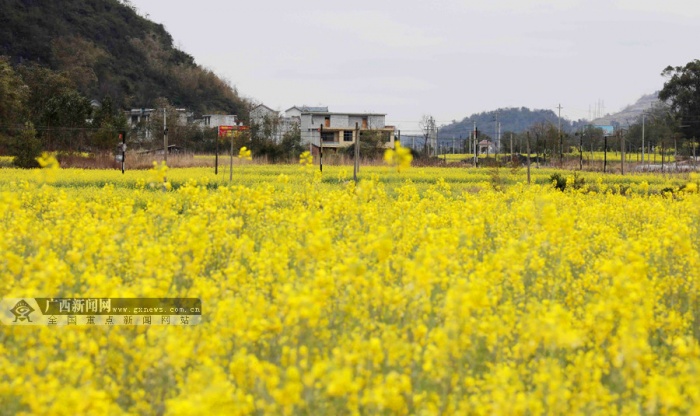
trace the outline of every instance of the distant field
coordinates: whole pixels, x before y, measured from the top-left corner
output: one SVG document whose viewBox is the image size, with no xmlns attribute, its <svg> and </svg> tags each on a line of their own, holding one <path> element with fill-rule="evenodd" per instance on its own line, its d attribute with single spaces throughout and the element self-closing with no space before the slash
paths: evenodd
<svg viewBox="0 0 700 416">
<path fill-rule="evenodd" d="M 438 156 L 439 159 L 445 159 L 449 162 L 456 162 L 464 160 L 473 160 L 475 155 L 466 153 L 460 154 L 454 154 L 447 153 Z M 591 161 L 601 162 L 605 160 L 605 152 L 584 152 L 583 157 L 584 163 Z M 645 154 L 645 160 L 649 163 L 661 163 L 661 153 L 653 153 L 651 154 Z M 607 162 L 621 162 L 623 156 L 618 152 L 608 152 L 607 157 Z M 634 153 L 626 153 L 626 161 L 632 163 L 641 162 L 641 155 Z M 497 155 L 491 154 L 480 154 L 479 158 L 491 158 L 508 159 L 511 155 L 506 153 Z M 579 153 L 570 153 L 563 156 L 568 160 L 579 160 Z M 665 154 L 664 161 L 670 163 L 674 162 L 675 158 L 673 154 Z M 530 156 L 534 159 L 536 156 L 533 152 Z M 559 160 L 557 155 L 554 156 L 555 161 Z M 542 158 L 541 153 L 539 158 Z"/>
</svg>

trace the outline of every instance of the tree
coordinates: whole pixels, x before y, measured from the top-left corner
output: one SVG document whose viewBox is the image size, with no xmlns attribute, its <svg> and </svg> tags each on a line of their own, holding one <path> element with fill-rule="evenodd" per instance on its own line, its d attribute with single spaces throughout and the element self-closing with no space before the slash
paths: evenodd
<svg viewBox="0 0 700 416">
<path fill-rule="evenodd" d="M 366 130 L 360 132 L 360 154 L 361 158 L 372 159 L 382 158 L 386 149 L 386 145 L 390 140 L 389 133 L 376 130 Z M 346 155 L 353 158 L 355 153 L 355 142 L 349 146 L 344 148 L 343 150 Z"/>
<path fill-rule="evenodd" d="M 30 120 L 36 125 L 40 123 L 48 101 L 52 98 L 75 89 L 69 78 L 63 72 L 57 72 L 37 65 L 31 64 L 29 65 L 20 65 L 17 70 L 21 76 L 23 81 L 28 86 L 28 104 L 27 109 Z"/>
<path fill-rule="evenodd" d="M 299 156 L 305 149 L 302 143 L 301 136 L 301 132 L 299 124 L 294 123 L 289 131 L 285 132 L 282 137 L 280 145 L 282 148 L 284 153 L 292 160 L 297 160 Z"/>
<path fill-rule="evenodd" d="M 51 40 L 52 55 L 57 67 L 66 73 L 67 75 L 82 93 L 87 94 L 96 92 L 96 87 L 99 80 L 95 69 L 107 58 L 108 53 L 91 42 L 80 37 L 72 36 L 64 36 Z"/>
<path fill-rule="evenodd" d="M 35 65 L 23 65 L 18 67 L 18 71 L 28 88 L 27 112 L 29 120 L 35 125 L 39 132 L 39 137 L 45 149 L 52 150 L 75 150 L 80 148 L 86 135 L 86 129 L 92 110 L 89 100 L 80 94 L 75 88 L 71 80 L 63 72 L 55 72 L 49 69 Z"/>
<path fill-rule="evenodd" d="M 582 142 L 584 152 L 587 151 L 602 150 L 604 139 L 604 133 L 603 129 L 594 126 L 590 124 L 587 124 L 577 133 L 581 138 L 580 142 Z"/>
<path fill-rule="evenodd" d="M 539 160 L 539 154 L 542 153 L 544 158 L 543 162 L 546 162 L 548 156 L 552 156 L 553 152 L 557 147 L 559 142 L 558 137 L 558 131 L 556 126 L 551 123 L 543 121 L 544 122 L 538 122 L 531 126 L 529 130 L 534 138 L 532 143 L 531 150 L 535 152 L 538 162 Z"/>
<path fill-rule="evenodd" d="M 13 163 L 15 166 L 23 168 L 34 168 L 39 166 L 36 158 L 40 156 L 41 152 L 41 142 L 37 137 L 37 133 L 31 122 L 27 122 L 19 134 L 14 135 L 9 141 L 9 151 L 11 156 L 14 156 Z"/>
<path fill-rule="evenodd" d="M 676 119 L 684 126 L 682 130 L 686 137 L 700 138 L 700 60 L 695 59 L 684 66 L 679 66 L 675 67 L 669 66 L 665 68 L 661 75 L 668 78 L 659 94 L 659 99 L 668 103 Z"/>
<path fill-rule="evenodd" d="M 113 148 L 117 143 L 117 131 L 127 131 L 127 120 L 123 113 L 114 108 L 113 100 L 108 96 L 102 100 L 100 107 L 95 112 L 92 122 L 93 128 L 98 128 L 97 132 L 93 135 L 88 145 L 91 149 L 100 150 L 108 150 Z"/>
<path fill-rule="evenodd" d="M 645 152 L 647 152 L 649 146 L 657 147 L 665 149 L 672 148 L 677 144 L 674 141 L 676 131 L 678 131 L 678 121 L 673 113 L 667 105 L 658 105 L 645 114 L 644 127 Z M 626 137 L 635 151 L 641 147 L 642 127 L 642 116 L 640 116 L 636 122 L 630 126 Z"/>
<path fill-rule="evenodd" d="M 184 147 L 188 147 L 190 140 L 197 137 L 199 128 L 192 123 L 190 119 L 191 114 L 186 113 L 170 104 L 166 98 L 157 98 L 154 103 L 155 110 L 150 116 L 146 126 L 142 126 L 148 130 L 149 134 L 145 137 L 140 138 L 141 144 L 147 147 L 162 148 L 164 135 L 163 126 L 164 108 L 166 117 L 166 126 L 168 130 L 168 145 L 178 145 Z"/>
<path fill-rule="evenodd" d="M 82 94 L 90 98 L 102 99 L 106 94 L 114 98 L 116 107 L 154 108 L 154 98 L 165 96 L 176 106 L 187 108 L 198 113 L 222 112 L 243 115 L 247 100 L 239 96 L 234 85 L 209 70 L 197 65 L 193 57 L 175 47 L 171 36 L 163 25 L 151 21 L 136 13 L 133 5 L 122 0 L 87 1 L 83 0 L 43 1 L 9 0 L 0 2 L 0 55 L 7 55 L 20 62 L 34 62 L 54 70 L 63 70 Z M 43 127 L 34 121 L 40 134 L 44 134 Z"/>
<path fill-rule="evenodd" d="M 63 150 L 74 151 L 82 148 L 84 143 L 89 119 L 92 113 L 92 107 L 90 101 L 75 90 L 70 90 L 50 98 L 46 103 L 42 117 L 42 124 L 53 128 L 55 130 L 49 138 L 47 148 L 53 150 Z"/>
<path fill-rule="evenodd" d="M 22 80 L 19 74 L 16 73 L 10 64 L 8 58 L 4 57 L 0 57 L 0 119 L 4 125 L 20 122 L 25 116 L 25 105 L 29 96 L 27 87 Z"/>
</svg>

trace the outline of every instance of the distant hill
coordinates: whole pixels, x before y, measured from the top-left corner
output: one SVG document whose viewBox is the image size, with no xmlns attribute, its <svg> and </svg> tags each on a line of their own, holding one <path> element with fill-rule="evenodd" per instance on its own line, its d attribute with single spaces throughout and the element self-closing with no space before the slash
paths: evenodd
<svg viewBox="0 0 700 416">
<path fill-rule="evenodd" d="M 58 71 L 65 71 L 81 93 L 88 97 L 100 100 L 109 95 L 119 107 L 149 107 L 157 97 L 165 97 L 175 106 L 187 108 L 199 113 L 216 112 L 243 114 L 246 103 L 227 83 L 210 71 L 197 65 L 193 57 L 173 46 L 173 39 L 163 26 L 138 15 L 128 1 L 108 0 L 2 0 L 0 4 L 0 55 L 9 56 L 14 64 L 36 63 Z"/>
<path fill-rule="evenodd" d="M 659 104 L 658 91 L 651 94 L 644 95 L 633 104 L 626 107 L 621 111 L 613 114 L 609 114 L 603 117 L 593 120 L 590 124 L 597 125 L 620 125 L 624 126 L 633 124 L 641 116 L 643 111 L 648 110 L 654 105 Z"/>
<path fill-rule="evenodd" d="M 463 138 L 467 137 L 474 127 L 474 121 L 479 130 L 492 137 L 494 137 L 496 116 L 501 124 L 501 132 L 509 132 L 520 133 L 525 131 L 537 123 L 546 122 L 558 125 L 559 119 L 556 113 L 551 110 L 531 110 L 522 106 L 521 108 L 504 108 L 493 111 L 484 112 L 467 117 L 460 121 L 439 128 L 439 134 L 441 138 Z M 572 127 L 572 121 L 562 118 L 561 123 L 562 131 L 570 131 Z"/>
</svg>

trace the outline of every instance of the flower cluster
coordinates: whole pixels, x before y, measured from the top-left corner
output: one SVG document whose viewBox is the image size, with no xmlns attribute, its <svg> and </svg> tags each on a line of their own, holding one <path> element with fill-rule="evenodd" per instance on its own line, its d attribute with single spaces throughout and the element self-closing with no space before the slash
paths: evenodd
<svg viewBox="0 0 700 416">
<path fill-rule="evenodd" d="M 299 163 L 306 166 L 309 166 L 313 165 L 313 158 L 312 154 L 308 151 L 305 151 L 301 153 Z"/>
<path fill-rule="evenodd" d="M 397 142 L 394 149 L 387 149 L 384 155 L 384 159 L 388 164 L 392 166 L 396 166 L 398 171 L 410 167 L 413 159 L 410 148 L 402 147 L 400 143 Z"/>
<path fill-rule="evenodd" d="M 247 147 L 243 146 L 242 148 L 241 146 L 239 153 L 238 158 L 243 160 L 244 159 L 249 161 L 252 160 L 252 154 L 250 150 Z"/>
<path fill-rule="evenodd" d="M 203 301 L 203 322 L 198 326 L 36 327 L 0 326 L 0 413 L 17 414 L 539 414 L 696 414 L 700 412 L 700 307 L 700 193 L 675 191 L 667 198 L 660 189 L 678 189 L 688 178 L 585 176 L 588 188 L 559 190 L 551 186 L 547 173 L 535 172 L 531 186 L 504 172 L 502 190 L 491 187 L 488 171 L 412 169 L 402 177 L 385 167 L 367 167 L 358 185 L 333 179 L 346 167 L 331 167 L 324 180 L 311 182 L 294 167 L 244 165 L 235 186 L 202 169 L 169 169 L 172 191 L 159 193 L 143 184 L 164 179 L 165 168 L 136 172 L 62 170 L 55 184 L 36 183 L 29 172 L 0 169 L 0 293 L 4 297 L 197 297 Z"/>
</svg>

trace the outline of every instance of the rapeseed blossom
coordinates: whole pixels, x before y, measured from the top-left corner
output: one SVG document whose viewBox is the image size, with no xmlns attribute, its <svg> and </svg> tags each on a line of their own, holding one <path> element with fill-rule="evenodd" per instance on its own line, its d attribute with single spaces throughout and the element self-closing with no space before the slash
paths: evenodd
<svg viewBox="0 0 700 416">
<path fill-rule="evenodd" d="M 200 297 L 203 303 L 203 323 L 190 327 L 0 327 L 0 414 L 190 414 L 203 412 L 233 414 L 639 414 L 699 414 L 700 324 L 700 194 L 679 191 L 665 199 L 661 189 L 678 189 L 698 178 L 624 177 L 630 193 L 623 192 L 620 178 L 590 174 L 581 190 L 561 192 L 549 185 L 549 172 L 535 174 L 532 187 L 506 172 L 507 186 L 495 191 L 485 170 L 410 170 L 400 175 L 383 167 L 366 168 L 358 184 L 341 182 L 343 167 L 330 167 L 325 178 L 298 174 L 299 167 L 242 165 L 238 183 L 219 182 L 210 170 L 169 169 L 157 164 L 152 171 L 122 172 L 59 170 L 55 183 L 38 182 L 31 172 L 0 169 L 0 293 L 5 297 Z M 172 191 L 159 192 L 144 185 L 163 182 L 167 175 Z"/>
<path fill-rule="evenodd" d="M 384 154 L 384 158 L 385 162 L 392 166 L 396 166 L 398 171 L 410 167 L 413 159 L 410 148 L 402 147 L 400 143 L 397 142 L 394 149 L 387 149 Z"/>
<path fill-rule="evenodd" d="M 240 149 L 238 157 L 239 159 L 252 160 L 252 154 L 250 150 L 246 147 L 244 146 L 240 148 Z"/>
<path fill-rule="evenodd" d="M 305 151 L 301 153 L 299 163 L 306 166 L 310 166 L 313 165 L 313 157 L 309 151 Z"/>
</svg>

